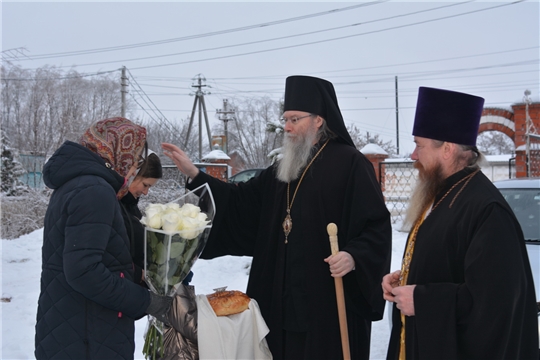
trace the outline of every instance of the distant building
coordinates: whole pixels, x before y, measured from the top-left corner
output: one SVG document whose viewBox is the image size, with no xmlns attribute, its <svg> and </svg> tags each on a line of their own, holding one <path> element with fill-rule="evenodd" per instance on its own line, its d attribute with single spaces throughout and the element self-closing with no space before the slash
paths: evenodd
<svg viewBox="0 0 540 360">
<path fill-rule="evenodd" d="M 25 170 L 27 172 L 19 177 L 22 182 L 32 188 L 36 188 L 40 189 L 45 187 L 42 177 L 42 170 L 45 163 L 45 155 L 37 154 L 29 153 L 31 154 L 20 154 L 19 159 L 22 166 Z"/>
</svg>

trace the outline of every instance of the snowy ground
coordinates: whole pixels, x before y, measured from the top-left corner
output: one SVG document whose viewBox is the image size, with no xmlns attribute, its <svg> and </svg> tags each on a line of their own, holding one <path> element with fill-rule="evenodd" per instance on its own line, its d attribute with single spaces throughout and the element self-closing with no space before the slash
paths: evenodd
<svg viewBox="0 0 540 360">
<path fill-rule="evenodd" d="M 0 326 L 2 331 L 2 336 L 0 340 L 0 358 L 5 360 L 24 359 L 34 359 L 34 330 L 39 290 L 42 237 L 43 230 L 41 229 L 13 240 L 1 240 L 0 245 L 2 260 L 0 267 L 2 279 L 1 288 Z M 247 283 L 247 268 L 251 259 L 246 257 L 225 257 L 212 260 L 198 260 L 193 269 L 195 276 L 192 282 L 198 295 L 212 293 L 214 288 L 228 286 L 228 290 L 239 290 L 244 291 Z M 373 323 L 371 351 L 371 359 L 385 359 L 389 333 L 389 323 L 386 317 L 381 321 Z M 393 237 L 392 270 L 398 269 L 407 234 L 394 230 Z M 135 359 L 144 359 L 142 354 L 143 336 L 147 322 L 144 318 L 136 322 L 136 344 Z"/>
</svg>

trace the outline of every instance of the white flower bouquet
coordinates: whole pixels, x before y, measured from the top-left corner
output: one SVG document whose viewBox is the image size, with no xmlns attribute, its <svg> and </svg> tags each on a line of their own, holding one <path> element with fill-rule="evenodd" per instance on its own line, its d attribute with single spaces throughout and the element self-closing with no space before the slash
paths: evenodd
<svg viewBox="0 0 540 360">
<path fill-rule="evenodd" d="M 167 204 L 149 204 L 145 210 L 145 216 L 140 220 L 145 226 L 145 280 L 151 291 L 161 295 L 174 296 L 178 287 L 190 271 L 195 262 L 203 251 L 211 229 L 215 211 L 215 205 L 209 185 L 205 184 Z M 157 359 L 163 355 L 163 324 L 150 316 L 149 326 L 145 338 L 145 343 L 143 351 L 147 359 Z"/>
</svg>

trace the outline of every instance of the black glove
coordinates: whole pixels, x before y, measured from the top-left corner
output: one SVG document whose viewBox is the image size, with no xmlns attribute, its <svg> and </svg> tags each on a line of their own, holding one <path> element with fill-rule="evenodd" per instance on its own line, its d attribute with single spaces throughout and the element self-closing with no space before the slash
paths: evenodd
<svg viewBox="0 0 540 360">
<path fill-rule="evenodd" d="M 168 325 L 170 324 L 169 317 L 170 310 L 173 298 L 168 296 L 161 296 L 156 294 L 149 290 L 150 298 L 150 304 L 147 309 L 146 313 L 153 316 L 158 320 Z"/>
</svg>

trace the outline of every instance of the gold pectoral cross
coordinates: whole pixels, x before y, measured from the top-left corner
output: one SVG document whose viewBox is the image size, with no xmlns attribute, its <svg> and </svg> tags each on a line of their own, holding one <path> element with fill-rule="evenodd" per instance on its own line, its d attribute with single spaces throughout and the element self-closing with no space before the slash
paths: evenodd
<svg viewBox="0 0 540 360">
<path fill-rule="evenodd" d="M 285 244 L 289 243 L 288 242 L 288 236 L 292 228 L 293 222 L 292 224 L 292 219 L 290 215 L 290 209 L 287 209 L 287 214 L 282 224 L 285 235 Z"/>
</svg>

